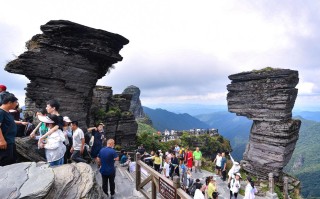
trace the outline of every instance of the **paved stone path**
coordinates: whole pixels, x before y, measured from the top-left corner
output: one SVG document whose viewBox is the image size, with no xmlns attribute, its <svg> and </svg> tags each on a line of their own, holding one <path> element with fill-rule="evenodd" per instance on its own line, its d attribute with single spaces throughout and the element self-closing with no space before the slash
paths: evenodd
<svg viewBox="0 0 320 199">
<path fill-rule="evenodd" d="M 116 169 L 116 176 L 115 180 L 116 186 L 115 191 L 116 193 L 114 198 L 117 199 L 136 199 L 138 198 L 143 199 L 144 197 L 140 192 L 136 191 L 135 186 L 135 173 L 130 174 L 127 170 L 127 167 L 121 167 L 121 166 L 117 164 Z M 219 195 L 218 199 L 229 199 L 229 190 L 227 186 L 227 182 L 222 181 L 219 176 L 217 176 L 213 173 L 209 172 L 205 170 L 202 170 L 202 172 L 196 172 L 198 173 L 192 172 L 192 178 L 197 179 L 198 177 L 203 184 L 204 182 L 206 177 L 209 176 L 214 176 L 215 179 L 217 183 L 217 187 L 219 194 Z M 92 165 L 92 167 L 96 172 L 96 178 L 99 184 L 101 185 L 102 180 L 99 172 L 96 165 Z M 243 199 L 243 196 L 239 194 L 237 199 Z M 150 183 L 144 188 L 149 189 L 150 189 Z M 258 199 L 262 199 L 262 197 L 255 196 L 257 197 L 254 198 Z M 110 195 L 109 197 L 105 196 L 105 198 L 110 198 Z"/>
</svg>

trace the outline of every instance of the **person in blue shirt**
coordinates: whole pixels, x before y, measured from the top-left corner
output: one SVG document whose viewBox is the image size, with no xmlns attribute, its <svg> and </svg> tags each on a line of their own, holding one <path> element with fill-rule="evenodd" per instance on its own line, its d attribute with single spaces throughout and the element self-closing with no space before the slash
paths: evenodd
<svg viewBox="0 0 320 199">
<path fill-rule="evenodd" d="M 10 109 L 14 109 L 18 104 L 18 99 L 12 94 L 7 94 L 3 99 L 2 104 L 0 108 L 0 166 L 4 166 L 12 164 L 16 162 L 16 154 L 15 137 L 17 133 L 17 127 L 13 117 L 9 112 Z"/>
<path fill-rule="evenodd" d="M 221 155 L 222 155 L 221 164 L 222 178 L 220 178 L 224 181 L 226 181 L 226 166 L 227 160 L 225 156 L 225 155 L 224 151 Z"/>
<path fill-rule="evenodd" d="M 105 136 L 104 129 L 103 130 L 104 124 L 102 123 L 100 123 L 95 126 L 97 127 L 94 127 L 88 128 L 88 132 L 91 133 L 92 133 L 93 138 L 93 142 L 91 147 L 91 157 L 95 159 L 102 148 L 103 146 L 103 141 L 105 140 Z"/>
<path fill-rule="evenodd" d="M 115 169 L 114 163 L 119 160 L 118 154 L 116 152 L 113 148 L 114 148 L 115 143 L 113 139 L 109 139 L 107 142 L 107 146 L 101 149 L 99 153 L 97 158 L 96 158 L 98 166 L 100 166 L 100 172 L 102 176 L 102 188 L 104 192 L 107 196 L 109 196 L 108 191 L 108 183 L 110 184 L 110 188 L 111 198 L 113 198 L 115 193 L 115 181 L 114 183 L 116 170 Z"/>
</svg>

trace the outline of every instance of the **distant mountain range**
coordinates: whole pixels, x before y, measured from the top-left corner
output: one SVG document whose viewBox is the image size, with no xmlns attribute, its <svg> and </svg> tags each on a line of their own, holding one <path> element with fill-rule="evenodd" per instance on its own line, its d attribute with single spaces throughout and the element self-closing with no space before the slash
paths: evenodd
<svg viewBox="0 0 320 199">
<path fill-rule="evenodd" d="M 160 131 L 163 131 L 167 129 L 170 130 L 187 130 L 197 128 L 201 128 L 208 129 L 209 125 L 190 115 L 186 113 L 182 114 L 179 114 L 173 113 L 163 109 L 153 109 L 146 107 L 143 106 L 143 109 L 146 115 L 152 120 L 154 128 Z"/>
<path fill-rule="evenodd" d="M 155 128 L 162 131 L 165 129 L 172 130 L 170 129 L 183 130 L 194 128 L 213 128 L 217 129 L 221 135 L 230 140 L 233 151 L 232 153 L 236 160 L 241 160 L 248 140 L 252 121 L 248 119 L 226 111 L 220 111 L 211 113 L 194 115 L 194 117 L 188 114 L 176 114 L 163 109 L 151 109 L 143 106 L 145 112 L 153 122 Z M 302 123 L 297 144 L 291 160 L 286 167 L 285 171 L 299 178 L 302 183 L 302 195 L 305 197 L 320 197 L 320 181 L 318 180 L 320 177 L 320 128 L 320 111 L 297 111 L 293 112 L 294 118 L 300 119 Z"/>
</svg>

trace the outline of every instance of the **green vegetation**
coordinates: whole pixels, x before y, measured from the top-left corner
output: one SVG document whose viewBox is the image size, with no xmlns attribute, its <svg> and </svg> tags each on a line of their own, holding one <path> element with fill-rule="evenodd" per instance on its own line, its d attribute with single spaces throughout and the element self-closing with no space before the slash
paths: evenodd
<svg viewBox="0 0 320 199">
<path fill-rule="evenodd" d="M 157 150 L 161 149 L 162 151 L 166 151 L 170 149 L 170 147 L 176 144 L 179 144 L 179 140 L 175 141 L 163 142 L 159 141 L 161 140 L 161 137 L 155 129 L 149 125 L 138 121 L 137 145 L 138 146 L 142 144 L 143 144 L 145 149 L 149 152 L 153 150 Z"/>
<path fill-rule="evenodd" d="M 120 108 L 116 106 L 112 106 L 112 108 L 111 106 L 106 114 L 106 117 L 113 117 L 117 116 L 120 117 L 121 116 L 121 112 Z"/>
<path fill-rule="evenodd" d="M 269 66 L 264 68 L 263 68 L 259 70 L 252 70 L 252 72 L 257 72 L 255 73 L 262 72 L 267 72 L 275 70 L 277 70 L 277 68 L 273 68 Z"/>
<path fill-rule="evenodd" d="M 300 118 L 299 118 L 302 122 L 299 135 L 299 139 L 297 142 L 295 150 L 289 163 L 285 168 L 285 172 L 298 178 L 301 182 L 301 193 L 304 198 L 320 197 L 320 158 L 319 154 L 320 132 L 320 122 L 317 122 Z M 301 162 L 301 167 L 294 167 L 294 165 L 298 166 L 297 162 Z"/>
<path fill-rule="evenodd" d="M 191 150 L 195 150 L 196 146 L 201 146 L 201 151 L 203 155 L 203 156 L 210 157 L 218 151 L 231 151 L 231 149 L 230 142 L 222 137 L 221 135 L 217 136 L 211 136 L 207 134 L 203 134 L 198 136 L 194 135 L 190 135 L 189 133 L 185 132 L 184 132 L 181 137 L 181 145 L 186 147 L 188 146 Z"/>
</svg>

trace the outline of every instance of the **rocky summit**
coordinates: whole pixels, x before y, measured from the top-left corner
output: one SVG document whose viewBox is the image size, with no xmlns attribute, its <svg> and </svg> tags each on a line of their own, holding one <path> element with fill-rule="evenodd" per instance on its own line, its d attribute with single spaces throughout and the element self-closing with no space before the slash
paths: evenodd
<svg viewBox="0 0 320 199">
<path fill-rule="evenodd" d="M 42 34 L 38 34 L 32 37 L 32 39 L 26 43 L 27 51 L 20 55 L 17 59 L 10 62 L 6 65 L 5 70 L 12 73 L 22 74 L 26 76 L 30 81 L 26 89 L 26 111 L 38 111 L 45 107 L 48 100 L 53 99 L 58 99 L 62 108 L 60 114 L 67 115 L 73 120 L 78 120 L 81 127 L 86 127 L 93 94 L 93 89 L 96 85 L 98 79 L 102 78 L 112 67 L 116 63 L 123 59 L 119 53 L 123 46 L 129 43 L 127 39 L 120 35 L 97 29 L 92 28 L 72 22 L 63 20 L 53 20 L 41 26 Z"/>
<path fill-rule="evenodd" d="M 269 172 L 273 172 L 275 176 L 279 176 L 286 165 L 290 160 L 299 136 L 299 132 L 301 121 L 292 119 L 292 111 L 298 91 L 295 87 L 299 83 L 298 71 L 286 69 L 278 69 L 268 68 L 258 71 L 246 72 L 230 75 L 229 79 L 233 81 L 227 87 L 228 93 L 227 98 L 229 111 L 253 120 L 250 136 L 243 158 L 242 165 L 245 170 L 262 178 L 267 178 Z"/>
</svg>

